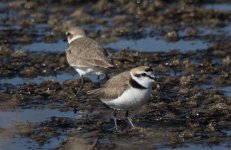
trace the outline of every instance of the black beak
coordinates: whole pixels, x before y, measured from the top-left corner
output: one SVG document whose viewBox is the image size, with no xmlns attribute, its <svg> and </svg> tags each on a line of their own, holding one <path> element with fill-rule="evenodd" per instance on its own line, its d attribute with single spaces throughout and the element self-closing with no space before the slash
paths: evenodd
<svg viewBox="0 0 231 150">
<path fill-rule="evenodd" d="M 153 80 L 154 80 L 154 81 L 158 79 L 154 76 L 150 76 L 150 74 L 148 77 Z"/>
</svg>

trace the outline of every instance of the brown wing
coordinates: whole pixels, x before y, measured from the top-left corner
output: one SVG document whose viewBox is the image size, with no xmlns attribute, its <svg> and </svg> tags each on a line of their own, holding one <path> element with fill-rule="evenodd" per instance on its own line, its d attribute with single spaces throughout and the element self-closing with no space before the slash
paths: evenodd
<svg viewBox="0 0 231 150">
<path fill-rule="evenodd" d="M 66 50 L 66 54 L 67 58 L 69 64 L 73 64 L 77 66 L 82 67 L 90 66 L 95 67 L 99 66 L 105 68 L 112 67 L 114 66 L 110 64 L 105 50 L 95 41 L 89 38 L 85 37 L 84 38 L 80 38 L 71 42 Z M 80 60 L 82 61 L 79 61 Z"/>
<path fill-rule="evenodd" d="M 109 99 L 107 100 L 118 98 L 126 89 L 130 87 L 129 81 L 130 77 L 130 72 L 128 71 L 126 72 L 124 72 L 113 77 L 109 80 L 106 83 L 102 88 L 97 89 L 89 91 L 88 90 L 88 94 L 92 94 L 100 98 L 101 99 Z"/>
</svg>

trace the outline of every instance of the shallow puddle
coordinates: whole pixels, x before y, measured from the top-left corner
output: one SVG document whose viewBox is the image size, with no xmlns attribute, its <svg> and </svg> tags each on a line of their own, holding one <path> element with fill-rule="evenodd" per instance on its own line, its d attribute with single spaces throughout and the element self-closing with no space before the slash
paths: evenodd
<svg viewBox="0 0 231 150">
<path fill-rule="evenodd" d="M 226 25 L 224 28 L 222 28 L 225 34 L 230 35 L 231 35 L 231 24 Z"/>
<path fill-rule="evenodd" d="M 40 109 L 33 108 L 30 108 L 26 109 L 21 109 L 9 111 L 1 111 L 0 116 L 0 120 L 5 120 L 0 122 L 0 127 L 2 128 L 6 128 L 10 126 L 14 126 L 14 125 L 26 123 L 31 122 L 35 123 L 36 122 L 40 122 L 44 121 L 49 118 L 54 116 L 59 117 L 66 117 L 73 118 L 77 119 L 82 117 L 81 113 L 76 113 L 78 114 L 73 113 L 73 111 L 61 112 L 59 110 L 55 109 L 42 108 Z"/>
<path fill-rule="evenodd" d="M 176 148 L 175 147 L 174 150 L 228 150 L 231 148 L 227 147 L 227 145 L 223 144 L 219 146 L 211 146 L 213 147 L 206 146 L 200 145 L 202 146 L 198 145 L 188 145 L 184 147 Z M 160 148 L 160 150 L 173 150 L 173 149 L 174 148 Z"/>
<path fill-rule="evenodd" d="M 36 143 L 36 142 L 33 141 L 29 139 L 21 137 L 20 135 L 14 135 L 12 138 L 12 135 L 10 135 L 6 136 L 5 134 L 3 135 L 2 136 L 0 132 L 0 149 L 3 150 L 23 150 L 21 149 L 26 150 L 31 150 L 32 148 L 33 146 L 33 148 L 38 147 Z"/>
<path fill-rule="evenodd" d="M 1 111 L 0 116 L 0 149 L 3 150 L 12 150 L 19 149 L 28 150 L 32 148 L 33 150 L 36 146 L 40 149 L 44 149 L 45 150 L 51 148 L 55 148 L 60 145 L 60 141 L 61 142 L 68 137 L 63 135 L 53 138 L 50 139 L 49 142 L 44 144 L 45 145 L 40 146 L 29 138 L 24 137 L 17 134 L 17 130 L 16 127 L 17 125 L 26 124 L 30 125 L 30 123 L 39 123 L 51 118 L 52 117 L 66 117 L 76 119 L 82 118 L 82 114 L 78 112 L 77 114 L 73 113 L 72 111 L 62 112 L 56 109 L 50 109 L 46 108 L 38 109 L 33 109 L 29 108 L 31 109 L 21 109 L 9 111 Z"/>
<path fill-rule="evenodd" d="M 221 4 L 215 3 L 213 4 L 207 4 L 202 7 L 204 8 L 212 10 L 225 11 L 231 11 L 231 4 L 230 3 L 224 4 L 226 3 L 219 3 Z"/>
<path fill-rule="evenodd" d="M 158 52 L 162 51 L 164 52 L 168 52 L 172 50 L 178 50 L 182 52 L 205 49 L 208 47 L 208 43 L 204 42 L 200 40 L 181 40 L 174 42 L 168 42 L 162 39 L 157 39 L 149 37 L 141 39 L 138 40 L 130 39 L 121 39 L 116 42 L 105 45 L 105 47 L 110 48 L 121 50 L 122 49 L 129 49 L 139 51 Z"/>
<path fill-rule="evenodd" d="M 230 97 L 231 97 L 231 86 L 217 87 L 215 85 L 211 84 L 205 84 L 201 85 L 202 88 L 206 90 L 213 89 L 215 89 L 223 93 L 225 96 Z"/>
<path fill-rule="evenodd" d="M 224 94 L 225 96 L 230 97 L 231 97 L 231 86 L 227 86 L 225 87 L 220 87 L 219 90 L 221 90 Z"/>
<path fill-rule="evenodd" d="M 204 42 L 200 40 L 181 40 L 174 42 L 168 42 L 164 40 L 149 37 L 137 40 L 131 39 L 121 39 L 113 43 L 110 43 L 103 46 L 106 48 L 110 48 L 118 50 L 128 48 L 132 50 L 140 51 L 157 52 L 162 51 L 167 52 L 173 50 L 179 50 L 183 52 L 192 50 L 198 50 L 205 49 L 208 47 L 208 43 Z M 65 52 L 65 50 L 67 46 L 68 45 L 66 41 L 60 40 L 55 43 L 48 43 L 40 42 L 18 47 L 17 49 L 19 49 L 29 51 L 38 51 L 57 52 Z"/>
<path fill-rule="evenodd" d="M 148 36 L 149 37 L 138 39 L 131 39 L 121 38 L 115 42 L 110 43 L 108 44 L 104 44 L 103 47 L 107 48 L 111 48 L 117 50 L 125 49 L 129 49 L 142 52 L 168 52 L 172 50 L 178 50 L 181 52 L 193 51 L 206 49 L 211 45 L 209 42 L 198 39 L 179 39 L 181 40 L 171 42 L 167 41 L 160 36 L 156 37 L 152 37 Z M 68 45 L 67 41 L 63 39 L 60 39 L 55 42 L 51 43 L 41 42 L 35 42 L 31 44 L 23 45 L 18 45 L 14 48 L 18 50 L 22 50 L 31 51 L 29 52 L 35 51 L 40 52 L 38 51 L 51 52 L 64 52 Z M 214 28 L 202 27 L 198 28 L 199 32 L 198 35 L 204 36 L 207 35 L 223 35 L 223 34 L 227 35 L 227 36 L 231 34 L 231 24 L 229 24 L 222 28 Z M 178 33 L 182 36 L 187 36 L 184 30 Z M 43 25 L 40 26 L 36 26 L 39 27 L 37 28 L 43 30 Z"/>
<path fill-rule="evenodd" d="M 32 83 L 39 84 L 45 81 L 48 81 L 63 82 L 67 80 L 76 80 L 80 78 L 79 74 L 77 73 L 73 74 L 63 73 L 65 72 L 54 75 L 46 76 L 38 76 L 34 78 L 27 78 L 19 77 L 5 78 L 1 78 L 0 82 L 0 86 L 2 84 L 11 84 L 16 86 L 28 83 Z M 98 82 L 100 80 L 98 80 L 96 75 L 86 75 L 85 77 L 89 78 L 90 79 L 94 82 Z"/>
<path fill-rule="evenodd" d="M 198 34 L 203 36 L 207 35 L 211 35 L 224 36 L 222 37 L 226 36 L 230 36 L 231 34 L 231 24 L 229 23 L 227 24 L 224 25 L 226 26 L 216 27 L 218 28 L 212 27 L 199 27 L 198 29 L 200 33 Z"/>
<path fill-rule="evenodd" d="M 68 137 L 64 135 L 53 138 L 50 139 L 48 143 L 46 143 L 43 145 L 37 145 L 39 144 L 29 138 L 25 137 L 12 133 L 8 132 L 10 133 L 4 134 L 0 133 L 0 149 L 3 150 L 27 150 L 36 149 L 43 150 L 54 149 L 58 147 L 61 143 L 62 142 Z"/>
<path fill-rule="evenodd" d="M 44 81 L 50 80 L 60 82 L 64 82 L 66 80 L 74 79 L 78 79 L 79 77 L 79 75 L 77 73 L 73 75 L 66 73 L 60 73 L 62 74 L 58 74 L 51 76 L 53 75 L 49 76 L 38 76 L 34 78 L 27 78 L 19 77 L 7 78 L 3 78 L 0 80 L 0 84 L 9 83 L 7 84 L 20 85 L 27 83 L 34 83 L 38 84 L 43 82 Z"/>
<path fill-rule="evenodd" d="M 66 49 L 68 44 L 67 41 L 61 40 L 56 41 L 58 42 L 52 43 L 38 42 L 34 42 L 34 43 L 22 46 L 18 46 L 17 49 L 29 51 L 38 51 L 53 52 L 65 52 L 65 48 Z"/>
<path fill-rule="evenodd" d="M 171 42 L 167 41 L 161 37 L 153 37 L 147 36 L 149 37 L 138 39 L 131 39 L 121 38 L 115 42 L 103 45 L 103 47 L 107 48 L 111 48 L 117 50 L 125 49 L 129 49 L 142 52 L 168 52 L 172 50 L 178 50 L 181 52 L 193 51 L 207 49 L 211 44 L 208 42 L 198 39 L 189 40 L 181 39 L 177 41 Z M 32 52 L 35 51 L 40 52 L 38 51 L 51 52 L 64 52 L 68 45 L 67 41 L 63 39 L 59 39 L 58 41 L 52 43 L 40 42 L 35 42 L 31 44 L 23 45 L 18 45 L 14 48 L 17 50 L 24 50 Z M 231 33 L 231 24 L 229 24 L 224 27 L 220 28 L 215 28 L 201 27 L 198 29 L 199 31 L 198 35 L 204 36 L 207 35 L 221 35 L 226 34 L 224 35 L 229 36 Z M 41 25 L 41 28 L 38 24 L 38 29 L 43 30 L 43 25 Z M 183 31 L 181 36 L 184 36 L 183 35 L 185 31 Z"/>
<path fill-rule="evenodd" d="M 132 39 L 124 39 L 122 38 L 118 40 L 118 41 L 103 45 L 103 47 L 107 48 L 111 48 L 116 50 L 127 49 L 127 48 L 133 50 L 137 51 L 156 52 L 168 52 L 172 50 L 178 50 L 182 52 L 192 51 L 205 49 L 208 48 L 208 43 L 204 41 L 200 40 L 181 40 L 173 42 L 169 42 L 163 39 L 159 38 L 146 37 L 141 39 L 136 40 Z M 65 50 L 68 45 L 67 41 L 61 40 L 56 41 L 58 42 L 52 43 L 36 42 L 34 43 L 22 46 L 17 46 L 16 49 L 24 50 L 29 51 L 36 51 L 57 52 L 65 52 Z"/>
</svg>

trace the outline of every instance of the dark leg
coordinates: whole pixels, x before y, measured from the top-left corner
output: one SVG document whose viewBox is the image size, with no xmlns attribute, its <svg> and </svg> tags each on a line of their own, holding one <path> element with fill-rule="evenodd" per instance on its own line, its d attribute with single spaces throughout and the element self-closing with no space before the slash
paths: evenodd
<svg viewBox="0 0 231 150">
<path fill-rule="evenodd" d="M 118 130 L 117 121 L 116 117 L 117 113 L 116 114 L 116 109 L 114 109 L 113 113 L 113 117 L 116 130 Z"/>
<path fill-rule="evenodd" d="M 103 77 L 100 81 L 102 83 L 105 83 L 108 79 L 109 81 L 109 76 L 106 74 L 103 75 L 104 79 Z"/>
<path fill-rule="evenodd" d="M 98 75 L 97 78 L 98 81 L 107 81 L 109 78 L 108 74 L 101 74 L 103 75 Z M 102 77 L 104 78 L 101 78 Z"/>
<path fill-rule="evenodd" d="M 78 88 L 77 95 L 83 87 L 84 81 L 83 76 L 80 76 L 80 87 Z"/>
<path fill-rule="evenodd" d="M 77 108 L 74 108 L 73 111 L 76 115 L 77 112 Z"/>
<path fill-rule="evenodd" d="M 109 80 L 109 78 L 108 74 L 105 74 L 105 80 Z"/>
<path fill-rule="evenodd" d="M 80 87 L 78 89 L 76 94 L 78 95 L 82 88 L 83 88 L 84 80 L 83 81 L 83 76 L 80 76 Z M 73 112 L 76 113 L 77 112 L 77 108 L 74 108 Z"/>
<path fill-rule="evenodd" d="M 132 124 L 132 120 L 129 116 L 129 111 L 127 110 L 125 114 L 125 116 L 128 120 L 132 127 L 133 129 L 135 127 L 133 123 Z"/>
</svg>

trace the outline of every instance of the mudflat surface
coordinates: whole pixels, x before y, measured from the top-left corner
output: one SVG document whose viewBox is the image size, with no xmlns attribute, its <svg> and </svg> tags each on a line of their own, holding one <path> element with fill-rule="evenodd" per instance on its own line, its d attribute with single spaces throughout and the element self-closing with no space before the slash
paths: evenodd
<svg viewBox="0 0 231 150">
<path fill-rule="evenodd" d="M 169 150 L 173 148 L 179 150 L 206 149 L 230 149 L 231 145 L 231 45 L 231 3 L 227 1 L 205 1 L 201 2 L 195 1 L 163 1 L 159 0 L 151 1 L 117 1 L 109 2 L 105 0 L 91 1 L 55 1 L 49 0 L 45 3 L 41 1 L 1 0 L 0 5 L 0 116 L 0 149 L 5 150 L 21 149 L 25 150 L 36 149 L 67 150 L 84 149 L 152 149 Z M 112 74 L 113 75 L 140 65 L 150 65 L 155 71 L 158 81 L 154 83 L 152 99 L 149 103 L 131 113 L 133 121 L 137 128 L 132 130 L 129 125 L 124 119 L 124 112 L 119 112 L 119 131 L 113 130 L 112 110 L 106 106 L 96 97 L 89 96 L 85 92 L 99 87 L 95 76 L 88 76 L 83 79 L 85 83 L 82 92 L 76 94 L 80 85 L 79 75 L 68 64 L 65 57 L 65 49 L 67 45 L 65 34 L 66 28 L 70 25 L 76 25 L 85 29 L 88 36 L 100 42 L 109 53 L 114 63 L 117 67 Z"/>
</svg>

